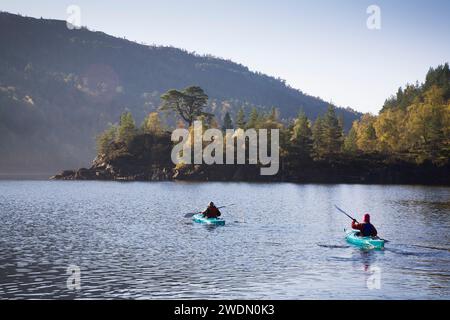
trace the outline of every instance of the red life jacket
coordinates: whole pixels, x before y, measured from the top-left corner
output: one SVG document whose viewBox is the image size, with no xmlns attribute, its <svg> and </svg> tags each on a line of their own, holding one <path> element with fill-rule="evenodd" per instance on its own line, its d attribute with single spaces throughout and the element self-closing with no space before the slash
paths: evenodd
<svg viewBox="0 0 450 320">
<path fill-rule="evenodd" d="M 375 227 L 370 223 L 360 223 L 352 222 L 352 228 L 357 230 L 361 231 L 361 235 L 365 237 L 372 236 L 372 237 L 377 236 L 377 231 Z"/>
<path fill-rule="evenodd" d="M 205 214 L 207 218 L 215 218 L 219 216 L 220 216 L 220 214 L 219 210 L 215 207 L 208 207 L 206 211 L 206 214 Z"/>
</svg>

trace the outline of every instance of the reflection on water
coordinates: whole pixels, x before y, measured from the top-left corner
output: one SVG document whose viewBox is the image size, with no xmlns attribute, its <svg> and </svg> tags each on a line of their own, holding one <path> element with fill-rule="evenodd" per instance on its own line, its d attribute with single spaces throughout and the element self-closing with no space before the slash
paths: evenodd
<svg viewBox="0 0 450 320">
<path fill-rule="evenodd" d="M 450 189 L 441 187 L 224 183 L 149 183 L 0 181 L 0 298 L 104 298 L 108 299 L 127 298 L 141 299 L 175 298 L 198 299 L 261 298 L 284 299 L 320 298 L 361 299 L 369 298 L 450 299 L 450 210 L 448 204 Z M 382 236 L 390 240 L 383 251 L 361 250 L 345 242 L 343 229 L 349 225 L 349 219 L 334 209 L 336 203 L 358 217 L 368 211 Z M 211 199 L 219 204 L 237 204 L 222 211 L 227 224 L 223 227 L 198 225 L 183 217 L 184 213 L 202 209 Z M 78 265 L 81 269 L 81 291 L 69 290 L 66 286 L 68 265 Z"/>
</svg>

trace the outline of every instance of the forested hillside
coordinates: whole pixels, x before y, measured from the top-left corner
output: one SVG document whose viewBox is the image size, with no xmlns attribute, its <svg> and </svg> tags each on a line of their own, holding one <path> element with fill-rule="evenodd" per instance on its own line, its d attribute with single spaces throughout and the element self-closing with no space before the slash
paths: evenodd
<svg viewBox="0 0 450 320">
<path fill-rule="evenodd" d="M 382 110 L 378 116 L 366 114 L 359 121 L 355 121 L 345 141 L 345 151 L 353 153 L 380 153 L 418 163 L 430 162 L 436 165 L 447 164 L 450 158 L 450 71 L 448 63 L 435 68 L 431 68 L 427 74 L 424 83 L 409 84 L 399 89 L 396 95 L 386 100 Z"/>
<path fill-rule="evenodd" d="M 216 115 L 217 119 L 222 119 L 227 112 L 234 118 L 241 107 L 247 114 L 254 107 L 261 112 L 269 112 L 274 105 L 280 113 L 280 120 L 286 122 L 297 115 L 301 108 L 311 120 L 326 111 L 328 104 L 320 99 L 305 94 L 286 85 L 284 81 L 262 74 L 250 71 L 247 67 L 230 61 L 208 56 L 200 56 L 175 48 L 144 45 L 113 37 L 101 32 L 93 32 L 86 29 L 68 30 L 64 21 L 28 18 L 0 12 L 0 171 L 39 171 L 87 165 L 95 154 L 95 137 L 111 123 L 115 122 L 124 111 L 131 111 L 137 123 L 141 123 L 146 115 L 158 108 L 161 94 L 172 88 L 182 88 L 192 85 L 200 85 L 209 96 L 207 111 Z M 339 108 L 335 110 L 342 120 L 347 129 L 361 115 L 352 110 Z"/>
</svg>

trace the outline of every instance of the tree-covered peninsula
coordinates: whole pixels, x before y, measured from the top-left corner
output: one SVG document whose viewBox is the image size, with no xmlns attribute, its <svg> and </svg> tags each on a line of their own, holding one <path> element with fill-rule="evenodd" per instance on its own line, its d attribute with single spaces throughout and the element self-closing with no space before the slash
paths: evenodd
<svg viewBox="0 0 450 320">
<path fill-rule="evenodd" d="M 275 181 L 342 183 L 401 183 L 450 184 L 449 160 L 450 156 L 450 72 L 448 63 L 429 70 L 424 83 L 408 84 L 387 100 L 378 115 L 365 114 L 358 120 L 354 121 L 349 131 L 345 132 L 343 119 L 336 114 L 335 109 L 332 105 L 312 122 L 299 107 L 298 117 L 288 122 L 280 120 L 277 107 L 263 113 L 254 107 L 248 114 L 241 108 L 234 118 L 227 112 L 222 119 L 218 119 L 212 114 L 204 111 L 209 98 L 201 87 L 193 86 L 180 90 L 170 90 L 161 96 L 161 106 L 158 111 L 151 112 L 139 126 L 130 112 L 123 113 L 118 123 L 112 125 L 97 137 L 97 156 L 91 168 L 65 171 L 53 178 L 60 179 L 152 180 L 168 180 Z M 204 129 L 215 128 L 224 131 L 228 129 L 280 129 L 280 170 L 276 176 L 260 176 L 259 171 L 260 164 L 230 165 L 174 164 L 171 159 L 171 151 L 174 144 L 171 140 L 171 132 L 175 127 L 169 127 L 164 120 L 167 112 L 177 116 L 179 120 L 176 127 L 191 129 L 193 120 L 202 120 Z"/>
</svg>

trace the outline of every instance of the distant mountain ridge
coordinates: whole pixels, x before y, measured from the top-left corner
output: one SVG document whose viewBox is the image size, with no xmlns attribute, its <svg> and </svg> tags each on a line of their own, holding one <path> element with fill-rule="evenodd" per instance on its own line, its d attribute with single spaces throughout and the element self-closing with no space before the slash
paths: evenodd
<svg viewBox="0 0 450 320">
<path fill-rule="evenodd" d="M 17 170 L 55 170 L 67 167 L 79 167 L 88 164 L 94 154 L 94 137 L 106 127 L 109 122 L 114 122 L 124 110 L 130 110 L 139 123 L 150 112 L 159 107 L 161 94 L 171 88 L 181 89 L 190 85 L 200 85 L 210 97 L 209 109 L 220 121 L 227 110 L 234 117 L 239 108 L 243 106 L 247 114 L 253 106 L 266 111 L 273 106 L 278 108 L 282 119 L 288 119 L 296 116 L 301 108 L 312 119 L 325 112 L 329 103 L 288 86 L 282 80 L 251 71 L 245 66 L 230 61 L 208 56 L 198 56 L 177 48 L 147 46 L 86 29 L 68 30 L 65 21 L 32 18 L 0 12 L 0 151 L 0 171 Z M 358 119 L 360 114 L 350 109 L 337 108 L 337 113 L 343 117 L 345 126 L 349 128 L 353 120 Z"/>
</svg>

